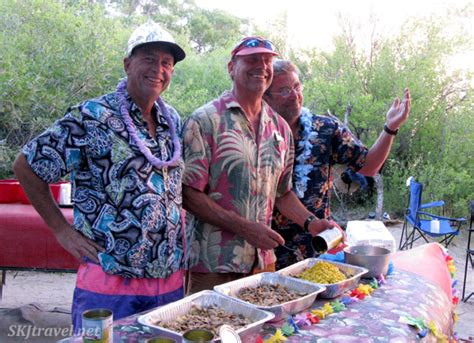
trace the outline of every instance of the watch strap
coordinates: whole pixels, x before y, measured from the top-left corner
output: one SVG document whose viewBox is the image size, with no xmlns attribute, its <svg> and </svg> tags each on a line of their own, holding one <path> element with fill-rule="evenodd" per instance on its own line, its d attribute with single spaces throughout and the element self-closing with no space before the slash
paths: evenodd
<svg viewBox="0 0 474 343">
<path fill-rule="evenodd" d="M 316 216 L 315 215 L 311 215 L 305 220 L 304 225 L 303 227 L 305 231 L 308 231 L 308 226 L 309 228 L 310 223 L 316 219 Z"/>
<path fill-rule="evenodd" d="M 384 124 L 384 131 L 390 135 L 394 135 L 393 136 L 397 135 L 398 131 L 398 129 L 396 130 L 392 130 L 386 125 L 388 124 Z"/>
</svg>

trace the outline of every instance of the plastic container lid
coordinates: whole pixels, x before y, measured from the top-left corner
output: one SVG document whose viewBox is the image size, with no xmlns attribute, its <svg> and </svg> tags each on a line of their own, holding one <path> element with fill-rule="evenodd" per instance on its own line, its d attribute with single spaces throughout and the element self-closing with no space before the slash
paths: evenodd
<svg viewBox="0 0 474 343">
<path fill-rule="evenodd" d="M 222 325 L 219 329 L 219 335 L 222 343 L 241 343 L 241 341 L 240 337 L 237 333 L 231 326 L 227 325 Z"/>
</svg>

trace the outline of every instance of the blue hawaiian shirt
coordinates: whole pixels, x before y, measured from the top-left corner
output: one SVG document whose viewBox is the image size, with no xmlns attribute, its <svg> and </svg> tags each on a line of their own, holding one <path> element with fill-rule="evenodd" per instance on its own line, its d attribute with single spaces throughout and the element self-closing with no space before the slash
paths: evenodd
<svg viewBox="0 0 474 343">
<path fill-rule="evenodd" d="M 368 150 L 357 137 L 334 116 L 313 115 L 307 108 L 302 108 L 299 133 L 295 139 L 295 158 L 293 178 L 293 190 L 306 208 L 320 218 L 330 218 L 330 192 L 332 188 L 332 181 L 331 168 L 336 164 L 346 165 L 355 171 L 359 170 L 364 164 Z M 275 252 L 277 256 L 277 270 L 285 267 L 298 261 L 316 255 L 311 246 L 311 235 L 284 217 L 276 210 L 273 215 L 272 226 L 285 239 L 286 245 L 294 251 L 281 247 L 276 248 Z"/>
<path fill-rule="evenodd" d="M 181 269 L 187 269 L 187 260 L 190 237 L 185 231 L 182 224 L 182 203 L 181 186 L 184 164 L 181 159 L 178 166 L 168 168 L 166 172 L 151 165 L 130 137 L 122 117 L 119 112 L 116 92 L 95 99 L 89 100 L 69 109 L 63 118 L 57 121 L 48 129 L 23 147 L 23 152 L 34 172 L 47 183 L 56 182 L 69 173 L 73 185 L 74 223 L 76 229 L 105 248 L 105 252 L 99 254 L 100 264 L 106 273 L 132 278 L 165 278 Z M 155 102 L 157 129 L 155 140 L 149 135 L 139 109 L 127 94 L 130 106 L 129 111 L 139 137 L 157 158 L 168 160 L 172 157 L 173 147 L 168 125 Z M 166 105 L 179 134 L 181 127 L 179 115 L 172 107 Z"/>
</svg>

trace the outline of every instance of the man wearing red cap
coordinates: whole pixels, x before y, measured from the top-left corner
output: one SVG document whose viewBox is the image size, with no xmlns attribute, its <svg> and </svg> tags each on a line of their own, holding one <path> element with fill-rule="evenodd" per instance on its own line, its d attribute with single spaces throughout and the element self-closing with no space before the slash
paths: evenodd
<svg viewBox="0 0 474 343">
<path fill-rule="evenodd" d="M 196 110 L 186 123 L 183 132 L 185 171 L 183 179 L 183 201 L 185 209 L 190 212 L 186 222 L 187 231 L 195 230 L 196 239 L 192 246 L 194 266 L 190 274 L 190 291 L 195 292 L 263 270 L 274 270 L 275 256 L 272 249 L 285 244 L 282 237 L 269 227 L 274 205 L 288 217 L 313 234 L 337 224 L 326 220 L 316 220 L 309 211 L 305 209 L 291 190 L 292 171 L 294 154 L 291 131 L 284 119 L 275 113 L 262 98 L 273 79 L 272 57 L 278 55 L 272 43 L 260 37 L 246 37 L 232 51 L 227 70 L 233 82 L 232 90 L 224 92 L 220 97 Z"/>
<path fill-rule="evenodd" d="M 72 311 L 73 322 L 76 332 L 81 328 L 82 312 L 92 308 L 105 308 L 113 311 L 114 320 L 183 298 L 183 283 L 184 271 L 187 267 L 187 236 L 183 231 L 181 216 L 182 203 L 181 184 L 183 165 L 179 135 L 181 123 L 178 113 L 170 106 L 164 103 L 160 96 L 169 87 L 175 64 L 185 58 L 185 52 L 174 41 L 170 34 L 154 23 L 149 22 L 136 29 L 129 39 L 127 52 L 123 62 L 127 77 L 120 81 L 115 92 L 85 101 L 71 109 L 49 129 L 25 145 L 14 163 L 14 170 L 33 205 L 51 228 L 60 244 L 74 256 L 82 261 L 78 271 Z M 74 189 L 74 227 L 68 223 L 51 197 L 48 185 L 70 173 Z"/>
</svg>

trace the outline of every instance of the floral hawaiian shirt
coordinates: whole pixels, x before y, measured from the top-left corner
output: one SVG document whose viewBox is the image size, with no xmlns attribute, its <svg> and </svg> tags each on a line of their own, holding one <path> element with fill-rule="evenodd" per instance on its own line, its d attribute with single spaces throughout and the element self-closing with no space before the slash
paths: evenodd
<svg viewBox="0 0 474 343">
<path fill-rule="evenodd" d="M 331 169 L 334 164 L 344 164 L 356 171 L 364 165 L 368 150 L 358 138 L 334 116 L 313 115 L 307 108 L 303 108 L 301 114 L 299 135 L 295 139 L 295 158 L 293 178 L 293 189 L 306 208 L 320 218 L 330 218 L 330 191 L 332 187 L 332 180 Z M 311 235 L 298 226 L 282 216 L 279 212 L 275 211 L 272 223 L 272 227 L 285 238 L 286 246 L 292 248 L 294 252 L 278 246 L 275 251 L 277 256 L 277 269 L 285 267 L 298 261 L 309 257 L 313 257 L 315 253 L 311 246 Z"/>
<path fill-rule="evenodd" d="M 100 263 L 105 272 L 131 278 L 165 278 L 181 269 L 187 268 L 187 256 L 186 247 L 190 247 L 182 222 L 182 201 L 181 188 L 184 163 L 181 158 L 178 166 L 168 168 L 166 173 L 150 164 L 130 137 L 123 119 L 119 113 L 116 92 L 95 99 L 89 100 L 69 109 L 65 116 L 44 132 L 23 147 L 23 152 L 34 172 L 47 183 L 54 183 L 70 172 L 73 186 L 74 222 L 76 229 L 105 248 L 105 252 L 99 254 Z M 130 105 L 129 111 L 139 137 L 157 158 L 168 161 L 174 149 L 166 120 L 155 103 L 157 127 L 156 140 L 149 135 L 139 109 L 126 94 Z M 179 133 L 181 127 L 179 115 L 172 107 L 166 106 Z"/>
<path fill-rule="evenodd" d="M 294 155 L 291 131 L 287 123 L 263 101 L 258 135 L 251 130 L 251 126 L 239 104 L 231 92 L 227 91 L 221 97 L 197 110 L 188 120 L 183 130 L 185 169 L 183 183 L 207 194 L 223 208 L 234 212 L 252 221 L 270 225 L 275 198 L 283 195 L 291 189 L 291 179 Z M 186 222 L 187 230 L 195 229 L 196 240 L 193 244 L 192 259 L 200 261 L 192 271 L 224 273 L 228 272 L 249 273 L 254 265 L 260 267 L 276 262 L 273 251 L 258 251 L 241 237 L 223 228 L 219 228 L 203 222 L 193 216 L 189 216 L 191 220 Z"/>
</svg>

